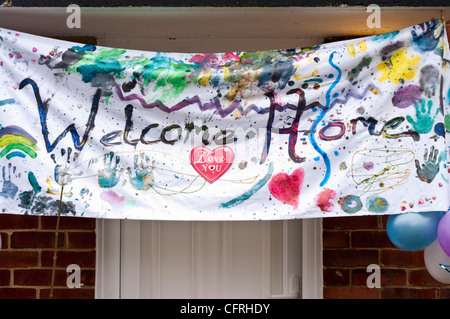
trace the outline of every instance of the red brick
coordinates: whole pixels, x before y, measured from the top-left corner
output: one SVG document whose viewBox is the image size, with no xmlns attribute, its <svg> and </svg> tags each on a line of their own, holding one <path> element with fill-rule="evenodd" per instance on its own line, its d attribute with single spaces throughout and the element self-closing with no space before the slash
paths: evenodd
<svg viewBox="0 0 450 319">
<path fill-rule="evenodd" d="M 325 287 L 326 286 L 348 285 L 349 285 L 350 281 L 349 276 L 350 271 L 347 269 L 325 269 L 324 271 L 323 278 Z"/>
<path fill-rule="evenodd" d="M 77 264 L 81 268 L 95 268 L 95 251 L 81 251 L 61 250 L 57 250 L 57 267 L 67 268 L 68 265 L 73 264 Z M 53 250 L 47 251 L 42 251 L 41 256 L 41 263 L 43 267 L 51 267 L 53 264 Z"/>
<path fill-rule="evenodd" d="M 0 291 L 0 299 L 36 299 L 36 289 L 32 288 L 14 288 L 9 287 L 5 288 L 1 288 Z"/>
<path fill-rule="evenodd" d="M 95 232 L 69 232 L 68 235 L 68 248 L 95 248 L 96 246 L 96 236 Z"/>
<path fill-rule="evenodd" d="M 6 250 L 2 250 L 0 253 L 0 268 L 17 268 L 30 267 L 34 267 L 38 266 L 38 251 L 24 251 L 18 250 L 12 251 Z"/>
<path fill-rule="evenodd" d="M 54 246 L 55 232 L 41 231 L 27 231 L 23 232 L 14 232 L 11 236 L 11 248 L 53 248 Z M 64 233 L 58 233 L 58 247 L 64 247 Z"/>
<path fill-rule="evenodd" d="M 7 249 L 8 247 L 8 234 L 6 233 L 0 233 L 1 239 L 1 249 Z"/>
<path fill-rule="evenodd" d="M 441 299 L 450 299 L 450 288 L 439 288 L 439 293 L 438 298 Z"/>
<path fill-rule="evenodd" d="M 425 267 L 423 256 L 423 250 L 417 251 L 408 251 L 397 249 L 381 249 L 381 261 L 382 265 L 391 266 L 417 267 Z"/>
<path fill-rule="evenodd" d="M 378 228 L 378 216 L 352 216 L 350 217 L 331 217 L 323 219 L 323 230 L 330 229 L 374 229 Z"/>
<path fill-rule="evenodd" d="M 38 216 L 23 215 L 5 214 L 0 214 L 0 229 L 5 229 L 9 230 L 14 229 L 37 229 L 39 226 L 39 221 Z"/>
<path fill-rule="evenodd" d="M 401 269 L 380 268 L 380 287 L 391 286 L 401 286 L 407 284 L 407 273 L 405 269 Z M 367 268 L 362 269 L 352 269 L 352 284 L 356 286 L 357 285 L 366 285 L 368 277 L 374 272 L 367 272 Z"/>
<path fill-rule="evenodd" d="M 352 231 L 351 236 L 351 243 L 352 247 L 359 248 L 396 248 L 392 243 L 387 235 L 386 231 L 376 231 L 378 230 L 371 231 L 368 230 L 364 231 Z"/>
<path fill-rule="evenodd" d="M 323 231 L 323 247 L 326 248 L 346 248 L 350 247 L 350 233 L 347 231 L 325 231 L 327 230 Z"/>
<path fill-rule="evenodd" d="M 63 289 L 59 288 L 55 288 L 53 294 L 53 298 L 56 299 L 94 299 L 95 297 L 95 290 L 92 288 L 86 288 L 80 287 L 82 288 L 67 288 Z M 49 299 L 50 289 L 50 288 L 46 289 L 41 289 L 40 292 L 40 299 Z"/>
<path fill-rule="evenodd" d="M 449 285 L 440 282 L 434 279 L 429 273 L 426 269 L 412 269 L 411 271 L 410 269 L 409 283 L 414 286 L 442 286 Z"/>
<path fill-rule="evenodd" d="M 335 250 L 323 250 L 323 262 L 324 266 L 333 267 L 360 267 L 362 266 L 366 267 L 370 264 L 378 264 L 379 260 L 379 255 L 377 250 L 368 250 L 340 249 Z"/>
<path fill-rule="evenodd" d="M 52 269 L 14 269 L 14 285 L 33 286 L 51 286 Z M 57 269 L 55 272 L 55 279 L 54 286 L 61 286 L 65 287 L 66 285 L 67 274 L 66 271 Z"/>
<path fill-rule="evenodd" d="M 10 274 L 11 274 L 10 270 L 4 269 L 6 270 L 0 270 L 0 286 L 9 286 L 10 284 Z"/>
<path fill-rule="evenodd" d="M 330 288 L 328 287 L 324 287 L 323 294 L 324 299 L 379 299 L 379 289 L 375 288 L 359 287 L 336 287 Z"/>
<path fill-rule="evenodd" d="M 436 288 L 384 288 L 381 292 L 382 299 L 436 299 Z"/>
<path fill-rule="evenodd" d="M 91 218 L 77 217 L 61 216 L 60 220 L 59 229 L 67 230 L 74 229 L 88 229 L 95 230 L 95 226 L 96 224 L 95 219 Z M 52 230 L 56 229 L 57 217 L 55 216 L 41 216 L 41 229 Z"/>
</svg>

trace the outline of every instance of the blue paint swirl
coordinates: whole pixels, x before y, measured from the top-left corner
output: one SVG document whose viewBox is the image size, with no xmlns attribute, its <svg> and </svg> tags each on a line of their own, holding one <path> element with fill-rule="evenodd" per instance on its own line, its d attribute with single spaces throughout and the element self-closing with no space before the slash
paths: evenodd
<svg viewBox="0 0 450 319">
<path fill-rule="evenodd" d="M 326 93 L 326 103 L 323 107 L 319 114 L 313 122 L 310 129 L 311 133 L 308 134 L 309 139 L 311 144 L 317 152 L 321 155 L 324 162 L 326 166 L 326 170 L 325 175 L 319 186 L 324 186 L 328 181 L 330 177 L 331 173 L 330 160 L 326 152 L 321 149 L 315 140 L 314 133 L 318 124 L 325 116 L 327 112 L 330 108 L 331 103 L 330 98 L 331 92 L 340 80 L 342 73 L 341 69 L 332 61 L 334 54 L 337 52 L 335 51 L 329 56 L 329 62 L 332 67 L 337 70 L 338 74 L 336 78 L 332 84 L 329 88 Z"/>
</svg>

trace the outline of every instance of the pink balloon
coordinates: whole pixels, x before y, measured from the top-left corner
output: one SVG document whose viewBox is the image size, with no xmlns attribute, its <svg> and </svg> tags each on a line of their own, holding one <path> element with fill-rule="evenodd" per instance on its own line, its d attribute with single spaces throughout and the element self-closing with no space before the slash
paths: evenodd
<svg viewBox="0 0 450 319">
<path fill-rule="evenodd" d="M 450 256 L 450 211 L 449 211 L 442 217 L 438 225 L 437 235 L 439 243 L 443 251 L 449 256 Z"/>
</svg>

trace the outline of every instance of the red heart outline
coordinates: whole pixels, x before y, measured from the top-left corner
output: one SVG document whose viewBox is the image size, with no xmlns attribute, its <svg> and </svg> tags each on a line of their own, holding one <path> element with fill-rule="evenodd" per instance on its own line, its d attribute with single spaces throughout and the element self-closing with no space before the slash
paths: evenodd
<svg viewBox="0 0 450 319">
<path fill-rule="evenodd" d="M 192 149 L 190 155 L 190 160 L 191 164 L 197 173 L 210 183 L 214 182 L 224 175 L 231 166 L 234 160 L 234 151 L 230 147 L 226 146 L 221 146 L 216 148 L 212 150 L 204 146 L 197 146 Z M 213 166 L 215 170 L 211 169 Z"/>
</svg>

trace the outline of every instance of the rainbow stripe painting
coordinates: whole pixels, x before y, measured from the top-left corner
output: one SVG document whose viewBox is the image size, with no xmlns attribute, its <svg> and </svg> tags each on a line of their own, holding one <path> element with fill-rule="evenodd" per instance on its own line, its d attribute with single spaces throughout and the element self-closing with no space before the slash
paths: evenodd
<svg viewBox="0 0 450 319">
<path fill-rule="evenodd" d="M 37 140 L 20 127 L 13 125 L 9 126 L 0 128 L 0 158 L 4 157 L 8 160 L 16 156 L 23 158 L 28 156 L 34 159 L 37 155 L 36 151 L 38 150 L 37 144 Z"/>
</svg>

